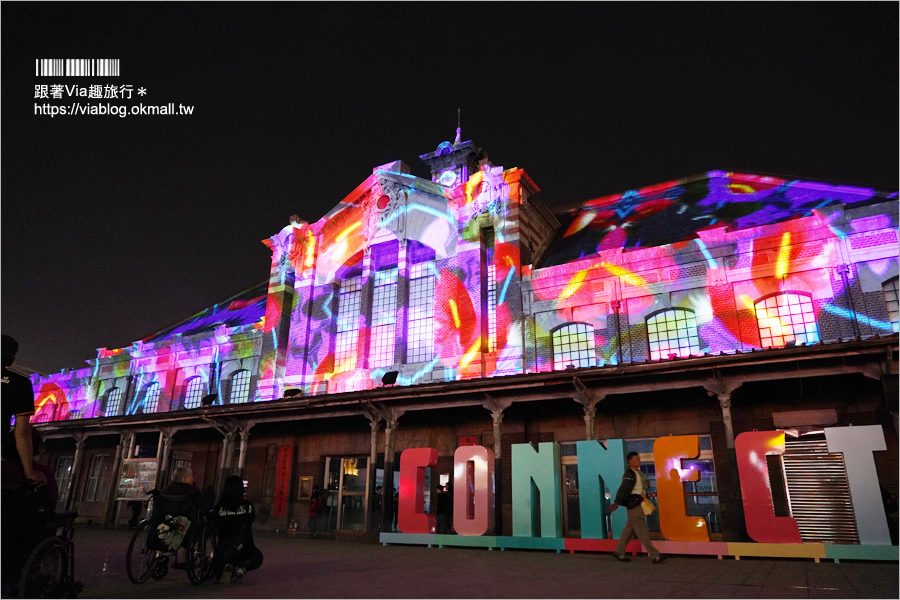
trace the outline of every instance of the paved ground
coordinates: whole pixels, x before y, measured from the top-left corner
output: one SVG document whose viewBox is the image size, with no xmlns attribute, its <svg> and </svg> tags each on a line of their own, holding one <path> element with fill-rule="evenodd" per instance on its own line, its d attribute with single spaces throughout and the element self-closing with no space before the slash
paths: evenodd
<svg viewBox="0 0 900 600">
<path fill-rule="evenodd" d="M 257 544 L 266 556 L 262 569 L 249 573 L 244 584 L 218 585 L 211 581 L 197 588 L 189 584 L 185 571 L 170 572 L 166 579 L 133 586 L 125 576 L 124 557 L 131 533 L 127 532 L 80 527 L 76 531 L 76 575 L 84 584 L 83 598 L 547 598 L 898 598 L 898 564 L 892 563 L 823 561 L 780 559 L 720 559 L 705 557 L 672 557 L 655 566 L 645 556 L 623 565 L 607 554 L 560 554 L 544 551 L 489 551 L 482 549 L 431 548 L 404 546 L 384 546 L 368 543 L 314 539 L 262 533 L 257 535 Z"/>
</svg>

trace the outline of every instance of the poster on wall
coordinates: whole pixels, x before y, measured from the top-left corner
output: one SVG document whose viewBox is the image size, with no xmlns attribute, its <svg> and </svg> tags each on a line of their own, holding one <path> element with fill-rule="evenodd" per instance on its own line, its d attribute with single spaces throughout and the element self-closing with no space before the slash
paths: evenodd
<svg viewBox="0 0 900 600">
<path fill-rule="evenodd" d="M 287 504 L 288 500 L 290 483 L 292 450 L 291 446 L 278 447 L 278 457 L 276 465 L 276 474 L 275 493 L 272 514 L 273 517 L 282 517 L 286 515 Z"/>
<path fill-rule="evenodd" d="M 155 458 L 124 459 L 120 479 L 118 483 L 116 496 L 117 500 L 134 500 L 147 499 L 150 490 L 154 489 L 156 481 L 158 462 Z"/>
</svg>

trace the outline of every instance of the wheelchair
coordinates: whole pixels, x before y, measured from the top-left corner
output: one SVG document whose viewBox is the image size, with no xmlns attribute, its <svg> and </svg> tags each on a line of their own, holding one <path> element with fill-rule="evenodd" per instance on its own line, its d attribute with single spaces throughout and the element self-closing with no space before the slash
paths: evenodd
<svg viewBox="0 0 900 600">
<path fill-rule="evenodd" d="M 10 564 L 3 564 L 14 572 L 21 565 L 21 575 L 9 590 L 17 598 L 76 598 L 83 588 L 82 583 L 74 580 L 74 520 L 79 516 L 77 512 L 50 513 L 46 499 L 46 488 L 27 485 L 3 486 L 4 511 L 13 509 L 14 522 L 8 517 L 4 517 L 4 525 L 11 530 L 12 536 L 4 535 L 4 542 L 14 548 L 23 548 L 21 552 L 7 550 L 4 555 L 9 557 Z"/>
<path fill-rule="evenodd" d="M 167 576 L 170 569 L 184 569 L 189 580 L 193 585 L 199 585 L 212 578 L 212 558 L 216 543 L 216 531 L 196 505 L 196 498 L 190 495 L 180 496 L 165 495 L 153 489 L 147 517 L 139 525 L 131 540 L 126 553 L 126 569 L 130 582 L 141 585 L 150 579 L 160 580 Z M 186 555 L 183 563 L 177 560 L 180 548 Z"/>
</svg>

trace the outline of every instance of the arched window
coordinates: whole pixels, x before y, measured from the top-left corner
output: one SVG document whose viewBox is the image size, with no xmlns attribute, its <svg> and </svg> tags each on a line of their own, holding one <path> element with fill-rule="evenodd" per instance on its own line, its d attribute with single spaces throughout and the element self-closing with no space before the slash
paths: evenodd
<svg viewBox="0 0 900 600">
<path fill-rule="evenodd" d="M 582 323 L 574 323 L 557 328 L 552 334 L 552 342 L 553 362 L 555 370 L 565 370 L 570 364 L 577 368 L 595 366 L 596 362 L 594 347 L 594 334 L 593 329 L 590 325 Z"/>
<path fill-rule="evenodd" d="M 231 378 L 231 383 L 230 404 L 247 403 L 249 399 L 250 386 L 251 376 L 249 370 L 239 370 L 234 373 Z"/>
<path fill-rule="evenodd" d="M 357 362 L 357 353 L 362 280 L 361 276 L 357 276 L 341 280 L 338 302 L 337 331 L 335 343 L 334 373 L 338 373 L 355 369 Z"/>
<path fill-rule="evenodd" d="M 658 360 L 675 357 L 686 357 L 700 353 L 698 332 L 694 311 L 679 308 L 663 310 L 652 315 L 646 319 L 650 356 L 651 360 Z"/>
<path fill-rule="evenodd" d="M 111 388 L 107 394 L 106 405 L 104 413 L 104 416 L 114 416 L 119 415 L 122 392 L 117 388 Z"/>
<path fill-rule="evenodd" d="M 37 423 L 50 422 L 50 412 L 42 412 L 34 417 L 33 420 L 29 421 Z"/>
<path fill-rule="evenodd" d="M 761 347 L 766 348 L 782 347 L 793 341 L 797 344 L 815 343 L 819 341 L 819 336 L 815 319 L 815 315 L 810 296 L 804 294 L 789 292 L 785 292 L 762 298 L 755 303 L 755 307 L 760 335 Z"/>
<path fill-rule="evenodd" d="M 153 382 L 144 387 L 143 393 L 144 397 L 142 403 L 142 409 L 144 414 L 154 413 L 157 411 L 160 392 L 160 384 L 157 382 Z"/>
<path fill-rule="evenodd" d="M 898 304 L 898 277 L 895 277 L 883 283 L 882 288 L 889 317 L 892 327 L 893 332 L 900 332 L 900 304 Z"/>
<path fill-rule="evenodd" d="M 203 378 L 204 377 L 196 376 L 187 380 L 183 405 L 184 409 L 191 409 L 199 407 L 201 405 L 201 401 L 206 391 L 206 383 Z"/>
<path fill-rule="evenodd" d="M 407 350 L 406 363 L 415 363 L 431 361 L 434 357 L 434 323 L 435 263 L 435 253 L 431 248 L 415 241 L 410 241 L 407 252 L 407 257 L 411 264 L 409 271 L 409 293 L 407 333 Z"/>
</svg>

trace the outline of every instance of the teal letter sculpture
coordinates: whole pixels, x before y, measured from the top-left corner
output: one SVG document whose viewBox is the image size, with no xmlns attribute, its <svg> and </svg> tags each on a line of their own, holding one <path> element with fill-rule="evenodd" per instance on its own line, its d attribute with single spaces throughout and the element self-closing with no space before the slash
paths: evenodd
<svg viewBox="0 0 900 600">
<path fill-rule="evenodd" d="M 538 537 L 538 517 L 540 521 L 540 537 L 562 537 L 560 468 L 558 444 L 552 442 L 539 444 L 537 449 L 531 444 L 516 444 L 511 446 L 512 472 L 512 506 L 513 536 L 522 537 Z M 540 492 L 540 515 L 536 513 L 537 496 Z"/>
<path fill-rule="evenodd" d="M 585 539 L 605 539 L 607 535 L 605 516 L 609 510 L 609 504 L 613 502 L 625 469 L 625 442 L 621 439 L 606 440 L 606 449 L 596 440 L 579 440 L 576 445 L 581 525 L 581 537 Z M 627 519 L 627 510 L 618 510 L 611 514 L 613 538 L 617 538 L 621 533 Z M 609 503 L 605 502 L 604 487 L 609 489 L 612 498 Z"/>
</svg>

